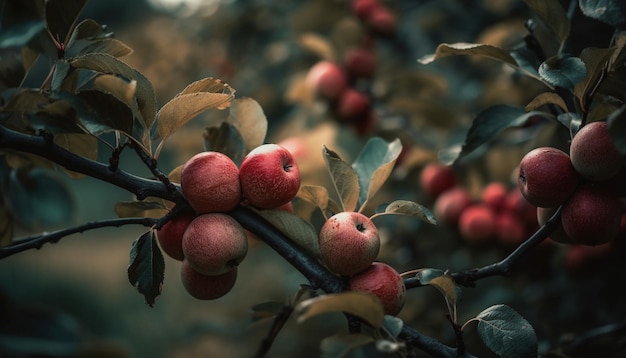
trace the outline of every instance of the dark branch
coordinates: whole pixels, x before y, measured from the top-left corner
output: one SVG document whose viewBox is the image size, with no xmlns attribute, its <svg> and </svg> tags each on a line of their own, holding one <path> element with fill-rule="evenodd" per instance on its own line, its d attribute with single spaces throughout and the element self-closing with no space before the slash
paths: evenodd
<svg viewBox="0 0 626 358">
<path fill-rule="evenodd" d="M 55 243 L 66 236 L 91 230 L 107 227 L 120 227 L 126 225 L 140 225 L 148 227 L 154 226 L 159 219 L 147 218 L 129 218 L 121 219 L 117 219 L 105 220 L 92 222 L 77 226 L 48 233 L 44 233 L 33 236 L 23 238 L 14 240 L 10 246 L 0 248 L 0 259 L 31 249 L 38 249 L 47 243 Z"/>
</svg>

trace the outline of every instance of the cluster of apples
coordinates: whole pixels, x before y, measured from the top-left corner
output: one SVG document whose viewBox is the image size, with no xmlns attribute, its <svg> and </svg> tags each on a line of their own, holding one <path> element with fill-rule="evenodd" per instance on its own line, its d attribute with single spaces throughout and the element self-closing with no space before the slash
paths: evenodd
<svg viewBox="0 0 626 358">
<path fill-rule="evenodd" d="M 396 15 L 384 4 L 379 0 L 352 0 L 351 7 L 352 12 L 361 20 L 373 31 L 378 34 L 387 36 L 395 33 L 397 22 Z"/>
<path fill-rule="evenodd" d="M 544 224 L 561 205 L 562 209 L 559 226 L 550 238 L 555 241 L 563 243 L 595 246 L 612 241 L 618 236 L 624 216 L 621 199 L 625 195 L 626 183 L 626 159 L 612 143 L 606 121 L 597 121 L 583 125 L 570 142 L 569 155 L 560 149 L 552 147 L 542 147 L 531 150 L 522 158 L 519 168 L 519 187 L 525 197 L 538 208 L 537 213 L 539 224 Z"/>
<path fill-rule="evenodd" d="M 468 189 L 459 183 L 456 171 L 452 167 L 436 162 L 425 165 L 420 174 L 420 186 L 426 196 L 433 200 L 433 212 L 437 220 L 441 224 L 458 230 L 459 236 L 469 244 L 484 244 L 496 241 L 506 246 L 516 245 L 524 241 L 537 225 L 536 214 L 536 207 L 525 198 L 517 187 L 509 187 L 504 183 L 496 181 L 491 182 L 484 186 L 478 197 L 472 195 Z"/>
<path fill-rule="evenodd" d="M 296 161 L 290 152 L 278 144 L 264 144 L 249 152 L 238 167 L 231 158 L 221 152 L 209 151 L 196 154 L 185 163 L 182 169 L 180 181 L 182 192 L 194 212 L 181 214 L 164 224 L 157 234 L 160 245 L 164 252 L 171 257 L 182 262 L 181 269 L 181 280 L 187 292 L 195 298 L 208 300 L 222 297 L 232 289 L 236 281 L 238 264 L 246 257 L 248 249 L 247 231 L 227 213 L 241 203 L 263 209 L 273 209 L 289 204 L 300 188 L 300 175 Z"/>
<path fill-rule="evenodd" d="M 390 265 L 380 262 L 375 262 L 380 248 L 380 237 L 376 226 L 369 217 L 359 212 L 346 211 L 335 214 L 326 220 L 321 229 L 319 236 L 320 259 L 330 270 L 339 275 L 348 277 L 348 290 L 367 292 L 375 295 L 380 299 L 386 314 L 397 315 L 404 305 L 406 288 L 400 274 Z"/>
</svg>

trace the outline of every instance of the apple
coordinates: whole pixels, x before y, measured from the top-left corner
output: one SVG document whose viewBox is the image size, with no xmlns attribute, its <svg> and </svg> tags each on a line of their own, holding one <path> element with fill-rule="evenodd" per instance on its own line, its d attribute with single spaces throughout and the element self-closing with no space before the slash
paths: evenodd
<svg viewBox="0 0 626 358">
<path fill-rule="evenodd" d="M 357 17 L 361 19 L 365 19 L 369 17 L 374 10 L 379 7 L 382 6 L 379 0 L 351 0 L 351 7 L 352 11 Z"/>
<path fill-rule="evenodd" d="M 348 79 L 344 70 L 337 63 L 329 61 L 319 61 L 310 68 L 308 72 L 305 80 L 309 88 L 311 88 L 314 92 L 327 99 L 335 100 L 348 88 Z"/>
<path fill-rule="evenodd" d="M 186 291 L 194 298 L 202 300 L 213 300 L 222 297 L 232 290 L 236 282 L 238 269 L 235 267 L 219 275 L 205 275 L 197 271 L 191 266 L 187 260 L 183 260 L 180 269 L 181 281 Z"/>
<path fill-rule="evenodd" d="M 529 226 L 534 226 L 537 222 L 536 218 L 536 214 L 537 206 L 534 205 L 527 200 L 522 193 L 519 187 L 515 186 L 508 191 L 504 205 L 504 210 L 511 210 L 517 213 L 522 217 Z"/>
<path fill-rule="evenodd" d="M 426 164 L 420 173 L 419 180 L 420 187 L 427 196 L 431 199 L 436 199 L 440 194 L 456 185 L 457 181 L 456 173 L 452 167 L 438 162 L 431 162 Z"/>
<path fill-rule="evenodd" d="M 242 161 L 239 170 L 239 179 L 244 198 L 248 203 L 256 207 L 264 209 L 270 209 L 279 207 L 291 201 L 295 196 L 299 189 L 301 181 L 299 169 L 294 157 L 288 150 L 281 146 L 276 144 L 264 144 L 257 147 L 247 154 Z"/>
<path fill-rule="evenodd" d="M 238 266 L 245 257 L 248 250 L 248 242 L 245 229 L 236 220 L 227 214 L 219 213 L 209 213 L 200 215 L 191 221 L 183 235 L 182 248 L 186 261 L 197 271 L 206 275 L 217 275 L 222 274 Z"/>
<path fill-rule="evenodd" d="M 473 243 L 483 243 L 494 237 L 496 228 L 496 218 L 493 210 L 483 203 L 475 203 L 464 210 L 461 214 L 458 227 L 461 237 L 468 242 Z"/>
<path fill-rule="evenodd" d="M 405 300 L 406 287 L 400 274 L 392 267 L 386 264 L 379 262 L 373 262 L 369 267 L 349 279 L 349 290 L 372 293 L 380 299 L 384 309 L 385 314 L 392 315 L 397 315 L 401 310 L 404 304 Z"/>
<path fill-rule="evenodd" d="M 561 219 L 564 230 L 574 243 L 593 246 L 608 242 L 614 239 L 619 233 L 621 216 L 621 205 L 619 199 L 615 196 L 599 188 L 589 185 L 583 185 L 577 189 L 570 199 L 563 204 L 562 208 Z"/>
<path fill-rule="evenodd" d="M 575 135 L 571 142 L 570 149 L 571 162 L 580 175 L 587 179 L 595 181 L 605 180 L 610 178 L 617 174 L 624 164 L 624 158 L 612 142 L 608 129 L 607 122 L 603 121 L 598 121 L 585 124 Z"/>
<path fill-rule="evenodd" d="M 460 186 L 456 186 L 445 191 L 438 196 L 434 204 L 433 213 L 438 223 L 449 226 L 457 226 L 460 217 L 463 211 L 470 206 L 473 202 L 472 198 L 468 190 Z"/>
<path fill-rule="evenodd" d="M 484 187 L 481 194 L 481 201 L 490 207 L 495 211 L 498 211 L 504 208 L 506 202 L 506 198 L 508 194 L 508 189 L 504 183 L 495 181 L 491 182 Z"/>
<path fill-rule="evenodd" d="M 574 242 L 567 235 L 563 228 L 562 222 L 560 218 L 554 231 L 550 234 L 549 239 L 555 242 L 566 244 L 573 244 Z M 537 220 L 539 225 L 542 226 L 546 224 L 546 223 L 553 215 L 556 212 L 557 208 L 547 208 L 537 207 Z"/>
<path fill-rule="evenodd" d="M 191 212 L 184 212 L 165 223 L 157 233 L 157 238 L 162 250 L 169 256 L 176 260 L 181 261 L 185 258 L 182 249 L 182 239 L 185 231 L 191 222 L 196 216 L 196 214 Z"/>
<path fill-rule="evenodd" d="M 369 77 L 373 75 L 376 69 L 376 57 L 373 51 L 369 49 L 358 47 L 349 49 L 345 54 L 344 59 L 345 67 L 350 74 L 356 77 Z"/>
<path fill-rule="evenodd" d="M 518 185 L 522 193 L 527 200 L 533 204 L 540 207 L 556 207 L 560 205 L 572 195 L 578 186 L 579 180 L 579 176 L 576 170 L 573 166 L 569 156 L 565 152 L 553 147 L 539 147 L 528 152 L 520 161 L 518 176 Z"/>
<path fill-rule="evenodd" d="M 495 220 L 495 237 L 502 243 L 511 246 L 517 246 L 523 242 L 528 238 L 528 232 L 526 222 L 515 212 L 508 210 L 497 212 Z"/>
<path fill-rule="evenodd" d="M 180 182 L 183 195 L 192 207 L 197 213 L 226 212 L 235 208 L 241 200 L 242 194 L 239 179 L 239 170 L 233 160 L 223 153 L 212 151 L 207 151 L 196 154 L 186 162 L 182 168 Z"/>
<path fill-rule="evenodd" d="M 377 228 L 370 218 L 363 214 L 358 212 L 341 212 L 332 216 L 323 224 L 319 236 L 319 240 L 320 258 L 332 272 L 342 275 L 353 275 L 369 267 L 378 255 L 380 247 L 380 240 Z"/>
<path fill-rule="evenodd" d="M 358 121 L 369 115 L 371 109 L 370 98 L 364 93 L 354 88 L 350 87 L 345 90 L 340 96 L 337 108 L 337 114 L 340 119 L 349 122 L 353 122 Z"/>
<path fill-rule="evenodd" d="M 386 7 L 380 6 L 372 10 L 368 17 L 364 21 L 378 34 L 387 36 L 391 35 L 395 32 L 397 24 L 397 19 L 395 14 L 390 10 Z"/>
</svg>

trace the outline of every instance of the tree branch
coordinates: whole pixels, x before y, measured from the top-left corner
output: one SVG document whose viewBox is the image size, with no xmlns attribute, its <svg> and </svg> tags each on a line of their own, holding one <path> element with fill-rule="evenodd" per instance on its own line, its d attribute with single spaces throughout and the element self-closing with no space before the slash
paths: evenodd
<svg viewBox="0 0 626 358">
<path fill-rule="evenodd" d="M 116 219 L 106 220 L 90 222 L 85 224 L 48 233 L 44 233 L 19 239 L 13 241 L 12 245 L 4 247 L 0 247 L 0 259 L 31 249 L 40 249 L 45 243 L 56 243 L 64 237 L 74 234 L 96 229 L 107 227 L 120 227 L 126 225 L 140 225 L 150 227 L 156 224 L 159 219 L 149 218 L 118 218 Z"/>
</svg>

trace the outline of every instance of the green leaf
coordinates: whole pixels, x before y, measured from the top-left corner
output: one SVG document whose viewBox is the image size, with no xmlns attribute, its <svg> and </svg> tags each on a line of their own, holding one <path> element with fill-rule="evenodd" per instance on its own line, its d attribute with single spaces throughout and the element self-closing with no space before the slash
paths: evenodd
<svg viewBox="0 0 626 358">
<path fill-rule="evenodd" d="M 476 317 L 478 321 L 478 333 L 485 344 L 495 353 L 504 358 L 508 358 L 537 357 L 538 345 L 536 334 L 532 326 L 521 315 L 511 308 L 505 305 L 495 305 L 483 311 Z"/>
<path fill-rule="evenodd" d="M 565 57 L 563 58 L 557 56 L 550 58 L 541 64 L 538 70 L 539 74 L 544 81 L 550 85 L 556 87 L 560 87 L 573 90 L 576 84 L 585 79 L 586 75 L 586 69 L 585 64 L 579 57 Z"/>
<path fill-rule="evenodd" d="M 238 167 L 247 152 L 245 146 L 243 138 L 237 129 L 231 124 L 223 121 L 219 126 L 209 127 L 205 129 L 204 136 L 204 147 L 206 151 L 215 151 L 223 153 L 230 157 Z"/>
<path fill-rule="evenodd" d="M 137 88 L 137 81 L 133 80 L 129 81 L 121 77 L 114 75 L 110 75 L 99 75 L 94 80 L 94 89 L 98 90 L 102 92 L 111 94 L 124 103 L 130 108 L 132 109 L 136 104 L 134 99 Z"/>
<path fill-rule="evenodd" d="M 285 235 L 304 249 L 314 257 L 319 257 L 319 244 L 317 232 L 311 224 L 298 216 L 289 212 L 281 210 L 259 210 L 258 213 Z"/>
<path fill-rule="evenodd" d="M 121 218 L 136 217 L 159 217 L 164 215 L 168 211 L 165 207 L 162 202 L 154 201 L 147 201 L 146 200 L 142 201 L 118 202 L 115 205 L 114 210 L 117 216 Z"/>
<path fill-rule="evenodd" d="M 101 25 L 90 19 L 86 19 L 77 25 L 72 32 L 66 48 L 65 57 L 70 58 L 89 53 L 106 53 L 116 57 L 120 57 L 128 55 L 132 53 L 132 49 L 117 39 L 112 38 L 112 33 L 106 33 Z"/>
<path fill-rule="evenodd" d="M 551 29 L 558 39 L 561 48 L 569 36 L 570 30 L 570 21 L 564 8 L 563 8 L 558 0 L 523 0 L 539 17 L 546 26 Z"/>
<path fill-rule="evenodd" d="M 33 228 L 41 226 L 65 224 L 69 223 L 73 216 L 75 207 L 72 193 L 64 181 L 49 170 L 38 168 L 30 170 L 11 170 L 8 187 L 6 193 L 15 219 L 28 228 Z"/>
<path fill-rule="evenodd" d="M 150 128 L 156 117 L 156 96 L 152 85 L 144 75 L 116 58 L 108 54 L 96 53 L 92 53 L 79 56 L 74 58 L 69 61 L 70 65 L 76 68 L 86 69 L 101 73 L 121 76 L 131 81 L 136 81 L 136 89 L 135 96 L 139 109 L 144 128 Z M 149 138 L 135 138 L 148 145 Z"/>
<path fill-rule="evenodd" d="M 242 136 L 245 146 L 247 152 L 263 144 L 266 136 L 268 125 L 267 119 L 261 106 L 252 98 L 245 97 L 236 99 L 231 103 L 229 116 L 227 120 Z"/>
<path fill-rule="evenodd" d="M 38 34 L 44 29 L 45 25 L 42 20 L 29 20 L 3 29 L 0 33 L 0 48 L 20 48 L 25 46 Z"/>
<path fill-rule="evenodd" d="M 396 161 L 402 149 L 402 144 L 398 138 L 391 142 L 387 142 L 381 138 L 374 137 L 369 139 L 365 146 L 361 151 L 352 166 L 358 178 L 360 191 L 359 196 L 359 203 L 364 204 L 374 196 L 383 185 L 390 175 L 394 167 Z"/>
<path fill-rule="evenodd" d="M 330 174 L 333 185 L 340 199 L 341 209 L 343 211 L 354 211 L 357 205 L 359 194 L 359 180 L 354 168 L 341 159 L 337 153 L 323 146 L 323 156 L 328 170 Z"/>
<path fill-rule="evenodd" d="M 568 111 L 567 106 L 562 97 L 557 94 L 553 92 L 543 92 L 538 95 L 526 105 L 525 110 L 528 112 L 535 110 L 541 106 L 550 104 L 555 105 L 562 109 L 564 111 Z"/>
<path fill-rule="evenodd" d="M 584 15 L 603 22 L 619 29 L 626 29 L 626 3 L 622 0 L 579 0 L 579 7 Z"/>
<path fill-rule="evenodd" d="M 320 345 L 320 358 L 329 358 L 350 357 L 350 353 L 356 349 L 363 346 L 374 343 L 374 338 L 370 335 L 360 333 L 356 334 L 346 333 L 340 333 L 324 338 Z"/>
<path fill-rule="evenodd" d="M 67 40 L 69 40 L 70 31 L 74 26 L 80 13 L 88 0 L 47 0 L 45 3 L 45 14 L 46 26 L 52 36 L 60 43 L 67 44 Z"/>
<path fill-rule="evenodd" d="M 606 68 L 607 65 L 615 51 L 615 48 L 584 48 L 580 54 L 580 58 L 585 65 L 586 73 L 584 80 L 577 83 L 574 88 L 574 93 L 581 101 L 585 101 L 589 93 L 598 85 L 597 82 L 601 74 Z"/>
<path fill-rule="evenodd" d="M 438 46 L 434 54 L 428 55 L 417 60 L 423 64 L 428 64 L 436 60 L 450 56 L 463 55 L 470 55 L 486 57 L 501 61 L 514 67 L 519 67 L 518 64 L 508 51 L 490 45 L 471 43 L 457 43 L 449 44 L 443 43 Z"/>
<path fill-rule="evenodd" d="M 181 92 L 161 107 L 157 114 L 157 118 L 156 125 L 158 137 L 152 138 L 155 140 L 160 137 L 161 141 L 154 156 L 157 157 L 162 146 L 169 136 L 199 114 L 210 109 L 223 109 L 229 106 L 234 96 L 234 90 L 229 86 L 218 79 L 210 78 L 206 78 L 190 84 Z"/>
<path fill-rule="evenodd" d="M 536 114 L 535 112 L 525 112 L 524 108 L 506 105 L 497 105 L 484 110 L 477 115 L 468 131 L 464 142 L 458 152 L 454 147 L 450 148 L 445 152 L 441 153 L 440 160 L 445 164 L 449 165 L 473 152 L 474 150 L 496 138 L 502 131 L 510 127 L 519 126 L 525 123 L 528 118 Z"/>
<path fill-rule="evenodd" d="M 403 326 L 404 328 L 404 321 L 401 319 L 397 317 L 390 315 L 385 315 L 384 318 L 383 328 L 393 337 L 399 337 L 397 336 L 401 333 Z"/>
<path fill-rule="evenodd" d="M 297 314 L 299 323 L 303 322 L 312 317 L 322 314 L 332 312 L 342 312 L 350 314 L 360 318 L 374 328 L 379 329 L 382 325 L 384 321 L 384 310 L 381 301 L 377 296 L 366 292 L 347 291 L 334 294 L 328 294 L 308 299 L 301 302 L 294 308 Z"/>
<path fill-rule="evenodd" d="M 430 224 L 436 224 L 436 220 L 433 214 L 429 209 L 422 205 L 412 201 L 404 200 L 396 200 L 386 205 L 384 211 L 380 213 L 375 214 L 372 218 L 378 216 L 386 214 L 405 215 L 419 218 L 421 220 Z"/>
<path fill-rule="evenodd" d="M 128 270 L 127 269 L 129 281 L 144 297 L 147 304 L 151 307 L 154 305 L 156 298 L 160 295 L 164 278 L 165 265 L 163 256 L 156 242 L 156 235 L 153 229 L 141 235 L 131 246 L 130 255 Z"/>
<path fill-rule="evenodd" d="M 610 136 L 614 144 L 622 155 L 626 156 L 626 105 L 623 105 L 622 107 L 615 111 L 608 117 L 607 122 Z"/>
</svg>

